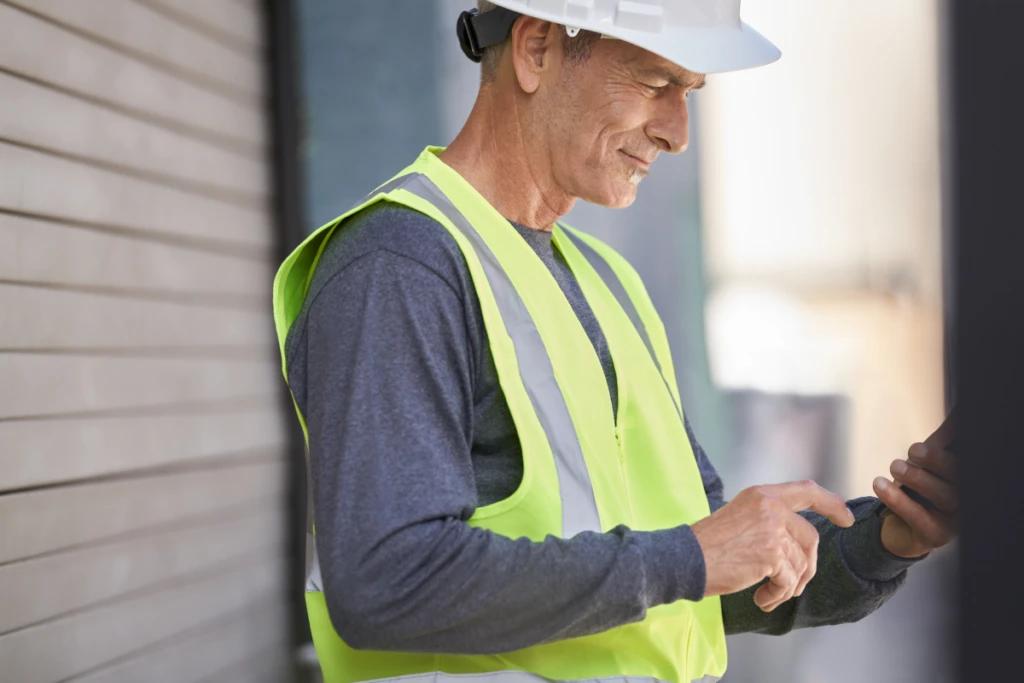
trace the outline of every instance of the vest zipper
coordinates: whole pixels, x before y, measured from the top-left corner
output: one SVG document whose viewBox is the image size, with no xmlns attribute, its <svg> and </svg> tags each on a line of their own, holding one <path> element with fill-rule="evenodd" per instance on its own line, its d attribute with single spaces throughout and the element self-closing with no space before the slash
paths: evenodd
<svg viewBox="0 0 1024 683">
<path fill-rule="evenodd" d="M 633 522 L 633 509 L 626 470 L 625 463 L 624 451 L 622 446 L 620 432 L 617 423 L 614 430 L 617 447 L 617 451 L 620 467 L 620 473 L 622 477 L 622 483 L 625 496 L 626 505 L 631 525 Z"/>
</svg>

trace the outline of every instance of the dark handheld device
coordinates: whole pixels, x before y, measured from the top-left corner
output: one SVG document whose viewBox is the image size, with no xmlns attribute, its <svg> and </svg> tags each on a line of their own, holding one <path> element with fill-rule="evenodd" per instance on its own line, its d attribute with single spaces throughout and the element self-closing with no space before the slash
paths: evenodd
<svg viewBox="0 0 1024 683">
<path fill-rule="evenodd" d="M 955 440 L 955 406 L 949 413 L 942 424 L 924 443 L 931 448 L 939 448 L 955 455 L 957 446 Z M 899 486 L 909 497 L 927 510 L 931 510 L 936 507 L 932 502 L 919 493 L 905 485 Z M 886 508 L 880 513 L 884 516 L 893 513 L 890 509 Z"/>
</svg>

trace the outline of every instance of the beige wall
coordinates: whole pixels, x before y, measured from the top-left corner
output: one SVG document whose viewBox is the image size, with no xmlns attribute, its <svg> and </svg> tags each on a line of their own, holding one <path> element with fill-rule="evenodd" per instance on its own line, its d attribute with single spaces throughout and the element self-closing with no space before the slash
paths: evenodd
<svg viewBox="0 0 1024 683">
<path fill-rule="evenodd" d="M 285 441 L 268 299 L 273 262 L 263 50 L 258 5 L 254 0 L 208 0 L 182 3 L 165 0 L 3 0 L 0 4 L 0 680 L 21 682 L 278 680 L 286 653 L 283 558 Z"/>
<path fill-rule="evenodd" d="M 937 6 L 934 0 L 908 0 L 904 2 L 810 3 L 799 0 L 746 0 L 744 16 L 782 47 L 782 61 L 755 71 L 712 77 L 708 90 L 700 95 L 706 254 L 713 287 L 708 313 L 710 359 L 715 377 L 723 386 L 779 392 L 843 394 L 851 400 L 850 444 L 846 494 L 869 494 L 872 477 L 888 473 L 888 464 L 936 427 L 942 419 L 941 233 L 939 155 Z"/>
</svg>

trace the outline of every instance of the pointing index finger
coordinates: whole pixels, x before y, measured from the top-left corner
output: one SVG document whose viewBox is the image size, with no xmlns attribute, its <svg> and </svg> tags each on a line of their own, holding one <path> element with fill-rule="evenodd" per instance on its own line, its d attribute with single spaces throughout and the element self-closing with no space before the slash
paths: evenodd
<svg viewBox="0 0 1024 683">
<path fill-rule="evenodd" d="M 789 508 L 794 511 L 811 510 L 825 516 L 838 526 L 843 527 L 851 527 L 855 521 L 853 515 L 841 497 L 823 488 L 813 481 L 807 480 L 764 487 L 766 491 L 777 497 Z"/>
</svg>

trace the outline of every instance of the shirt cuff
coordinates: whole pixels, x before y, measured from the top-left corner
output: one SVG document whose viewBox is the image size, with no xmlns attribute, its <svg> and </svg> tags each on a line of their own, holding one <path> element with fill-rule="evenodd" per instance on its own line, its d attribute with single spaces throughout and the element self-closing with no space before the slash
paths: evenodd
<svg viewBox="0 0 1024 683">
<path fill-rule="evenodd" d="M 703 599 L 706 587 L 706 569 L 703 551 L 689 525 L 669 529 L 636 533 L 637 541 L 644 558 L 647 600 L 649 607 L 671 603 L 681 599 L 696 601 Z"/>
<path fill-rule="evenodd" d="M 857 512 L 855 525 L 840 532 L 840 546 L 843 557 L 850 570 L 861 579 L 876 582 L 888 582 L 897 578 L 913 565 L 924 559 L 927 555 L 916 558 L 904 558 L 893 554 L 884 547 L 881 540 L 881 531 L 883 519 L 879 514 L 884 505 L 877 500 L 872 504 L 862 506 Z"/>
</svg>

